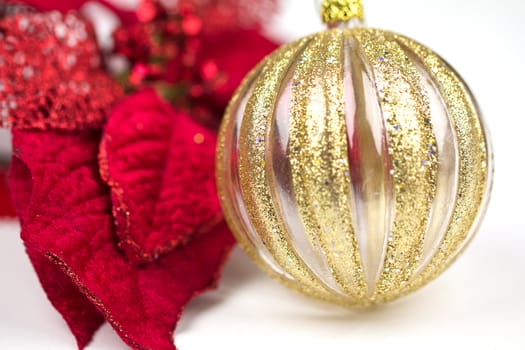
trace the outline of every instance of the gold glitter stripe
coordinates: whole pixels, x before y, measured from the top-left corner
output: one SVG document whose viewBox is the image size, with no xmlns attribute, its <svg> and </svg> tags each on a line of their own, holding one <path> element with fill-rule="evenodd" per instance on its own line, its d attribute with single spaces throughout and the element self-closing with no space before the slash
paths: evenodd
<svg viewBox="0 0 525 350">
<path fill-rule="evenodd" d="M 356 240 L 350 215 L 351 189 L 348 167 L 348 153 L 345 122 L 343 75 L 344 60 L 342 31 L 332 30 L 317 35 L 300 58 L 293 81 L 289 149 L 294 191 L 300 215 L 312 245 L 319 241 L 338 285 L 351 296 L 362 299 L 366 292 L 366 288 Z"/>
<path fill-rule="evenodd" d="M 437 158 L 437 148 L 430 120 L 430 107 L 422 87 L 417 69 L 410 63 L 403 50 L 388 33 L 376 30 L 358 30 L 354 33 L 373 67 L 382 107 L 386 121 L 390 150 L 393 161 L 393 171 L 395 186 L 395 203 L 393 229 L 389 237 L 383 270 L 376 289 L 375 298 L 381 301 L 395 297 L 398 293 L 410 280 L 418 265 L 423 244 L 424 235 L 427 228 L 431 205 L 436 192 Z M 435 154 L 430 153 L 429 150 L 434 150 Z"/>
<path fill-rule="evenodd" d="M 487 155 L 487 141 L 474 103 L 468 89 L 451 67 L 430 50 L 402 36 L 395 36 L 399 41 L 412 50 L 424 63 L 440 86 L 454 124 L 459 146 L 460 161 L 458 191 L 455 208 L 449 228 L 441 244 L 440 248 L 426 269 L 406 288 L 406 292 L 417 289 L 438 275 L 451 264 L 468 237 L 472 227 L 478 218 L 490 185 L 487 180 L 491 160 Z"/>
<path fill-rule="evenodd" d="M 424 270 L 437 251 L 441 242 L 447 231 L 454 211 L 458 188 L 459 158 L 458 142 L 456 132 L 445 101 L 439 88 L 439 84 L 430 73 L 428 69 L 425 65 L 413 51 L 402 43 L 398 42 L 412 62 L 417 68 L 419 73 L 427 84 L 429 100 L 433 99 L 440 104 L 431 108 L 432 120 L 436 133 L 437 144 L 440 150 L 438 158 L 437 192 L 434 201 L 428 229 L 425 235 L 422 257 L 418 270 L 414 276 L 415 279 L 419 273 Z"/>
<path fill-rule="evenodd" d="M 303 262 L 298 257 L 286 234 L 284 225 L 278 218 L 270 192 L 268 178 L 268 170 L 266 164 L 266 150 L 271 124 L 271 116 L 274 110 L 278 91 L 290 64 L 311 38 L 306 38 L 287 46 L 279 52 L 269 57 L 267 61 L 261 76 L 255 84 L 254 91 L 248 102 L 240 134 L 240 150 L 239 171 L 243 193 L 250 219 L 266 247 L 273 255 L 277 263 L 289 273 L 298 283 L 302 284 L 305 293 L 328 299 L 333 298 L 333 294 L 322 285 Z"/>
<path fill-rule="evenodd" d="M 290 116 L 290 107 L 292 98 L 293 78 L 296 68 L 295 62 L 290 66 L 284 81 L 278 94 L 278 98 L 272 118 L 269 141 L 267 148 L 267 168 L 271 170 L 268 177 L 272 199 L 275 206 L 277 215 L 284 225 L 289 238 L 298 256 L 310 269 L 314 273 L 321 283 L 337 294 L 348 297 L 339 287 L 333 278 L 329 265 L 318 241 L 312 242 L 304 227 L 298 210 L 293 191 L 293 183 L 288 154 L 289 146 Z"/>
<path fill-rule="evenodd" d="M 247 254 L 252 258 L 254 262 L 266 272 L 273 277 L 284 283 L 291 284 L 296 283 L 284 273 L 281 273 L 280 269 L 264 246 L 261 248 L 262 242 L 254 242 L 250 233 L 253 229 L 250 222 L 244 222 L 238 217 L 245 203 L 238 203 L 236 191 L 240 191 L 240 186 L 238 176 L 238 168 L 236 163 L 232 168 L 232 162 L 237 163 L 235 158 L 238 154 L 225 154 L 226 143 L 233 143 L 232 149 L 237 149 L 238 135 L 234 137 L 235 128 L 234 127 L 237 122 L 238 113 L 244 113 L 240 109 L 242 103 L 250 92 L 255 79 L 260 75 L 264 62 L 262 62 L 251 71 L 243 81 L 228 105 L 218 137 L 217 155 L 216 164 L 216 176 L 219 195 L 225 218 L 237 241 Z M 254 240 L 261 240 L 258 237 Z"/>
</svg>

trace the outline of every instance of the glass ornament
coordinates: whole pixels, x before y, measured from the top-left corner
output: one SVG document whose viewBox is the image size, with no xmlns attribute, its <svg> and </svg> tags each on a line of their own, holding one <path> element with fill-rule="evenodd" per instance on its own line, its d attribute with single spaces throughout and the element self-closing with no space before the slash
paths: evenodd
<svg viewBox="0 0 525 350">
<path fill-rule="evenodd" d="M 249 73 L 230 103 L 220 130 L 217 158 L 217 178 L 222 205 L 228 222 L 241 246 L 259 266 L 282 283 L 307 295 L 344 305 L 368 305 L 390 301 L 421 287 L 443 272 L 465 248 L 477 230 L 487 206 L 492 182 L 492 149 L 478 107 L 466 84 L 450 65 L 428 48 L 404 36 L 387 31 L 360 26 L 363 19 L 362 3 L 355 0 L 325 0 L 322 4 L 322 16 L 329 29 L 283 46 L 265 59 Z"/>
</svg>

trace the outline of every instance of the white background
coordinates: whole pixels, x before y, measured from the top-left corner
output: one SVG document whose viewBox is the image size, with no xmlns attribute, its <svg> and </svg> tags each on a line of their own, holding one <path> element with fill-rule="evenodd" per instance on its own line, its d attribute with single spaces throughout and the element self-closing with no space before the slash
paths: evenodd
<svg viewBox="0 0 525 350">
<path fill-rule="evenodd" d="M 476 95 L 492 131 L 496 156 L 496 181 L 491 205 L 485 221 L 476 239 L 463 257 L 439 279 L 422 290 L 397 302 L 371 310 L 356 312 L 313 301 L 285 289 L 257 270 L 241 251 L 236 250 L 226 267 L 220 288 L 201 297 L 189 305 L 176 332 L 176 342 L 181 350 L 238 349 L 404 349 L 525 349 L 525 188 L 524 184 L 525 116 L 524 110 L 525 60 L 525 2 L 520 0 L 365 0 L 368 24 L 400 32 L 428 45 L 446 58 L 464 76 Z M 75 343 L 65 324 L 48 302 L 24 253 L 17 223 L 1 223 L 0 228 L 0 349 L 75 349 Z M 271 34 L 284 40 L 296 38 L 321 29 L 313 0 L 283 0 L 283 14 L 276 22 L 267 25 Z M 88 350 L 127 349 L 107 324 L 97 334 Z"/>
</svg>

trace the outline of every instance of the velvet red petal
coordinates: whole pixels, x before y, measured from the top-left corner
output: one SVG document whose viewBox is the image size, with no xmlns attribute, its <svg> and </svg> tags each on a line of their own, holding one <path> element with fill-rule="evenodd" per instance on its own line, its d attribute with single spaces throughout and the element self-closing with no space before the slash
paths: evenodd
<svg viewBox="0 0 525 350">
<path fill-rule="evenodd" d="M 99 177 L 97 169 L 97 147 L 99 139 L 98 133 L 89 131 L 76 132 L 28 131 L 14 130 L 14 166 L 11 177 L 17 209 L 21 212 L 22 235 L 31 259 L 49 297 L 71 327 L 81 348 L 85 343 L 100 320 L 98 314 L 71 288 L 72 284 L 112 325 L 125 342 L 135 349 L 168 350 L 174 349 L 172 336 L 174 327 L 186 303 L 194 296 L 215 285 L 221 267 L 233 244 L 233 238 L 223 223 L 160 259 L 140 267 L 126 262 L 115 243 L 111 214 L 111 206 L 107 187 Z"/>
<path fill-rule="evenodd" d="M 36 272 L 42 286 L 50 301 L 55 308 L 63 317 L 77 341 L 78 348 L 81 349 L 88 345 L 97 329 L 105 322 L 103 315 L 98 310 L 80 291 L 74 283 L 64 272 L 57 268 L 56 264 L 45 255 L 28 247 L 26 251 Z"/>
<path fill-rule="evenodd" d="M 115 108 L 106 125 L 100 151 L 100 167 L 102 176 L 111 188 L 114 215 L 117 233 L 120 238 L 120 246 L 131 260 L 138 262 L 150 261 L 159 256 L 169 252 L 197 234 L 206 232 L 223 219 L 216 191 L 214 172 L 214 165 L 216 141 L 216 136 L 183 113 L 177 112 L 159 97 L 155 90 L 147 89 L 125 99 Z"/>
<path fill-rule="evenodd" d="M 109 77 L 102 67 L 101 59 L 93 28 L 77 14 L 71 12 L 65 15 L 55 12 L 46 14 L 34 13 L 22 13 L 0 20 L 0 66 L 0 126 L 12 126 L 17 128 L 77 130 L 88 128 L 99 129 L 105 121 L 108 111 L 123 94 L 121 87 Z"/>
<path fill-rule="evenodd" d="M 70 221 L 73 225 L 99 227 L 99 220 L 103 221 L 109 206 L 106 192 L 98 189 L 98 184 L 93 180 L 96 175 L 96 151 L 100 133 L 84 132 L 77 134 L 61 134 L 57 132 L 30 132 L 13 130 L 14 155 L 12 161 L 10 175 L 10 185 L 14 201 L 22 228 L 22 235 L 27 252 L 51 303 L 60 312 L 76 338 L 80 349 L 87 344 L 96 330 L 104 321 L 102 315 L 85 297 L 67 276 L 62 273 L 45 255 L 49 246 L 49 242 L 54 239 L 64 244 L 70 244 L 79 238 L 63 231 L 60 222 Z M 81 192 L 95 199 L 89 203 L 97 203 L 97 207 L 92 211 L 99 215 L 89 215 L 86 202 L 82 201 Z M 91 172 L 92 179 L 88 182 L 81 179 Z M 73 159 L 79 160 L 73 165 Z M 92 163 L 86 163 L 90 158 Z"/>
</svg>

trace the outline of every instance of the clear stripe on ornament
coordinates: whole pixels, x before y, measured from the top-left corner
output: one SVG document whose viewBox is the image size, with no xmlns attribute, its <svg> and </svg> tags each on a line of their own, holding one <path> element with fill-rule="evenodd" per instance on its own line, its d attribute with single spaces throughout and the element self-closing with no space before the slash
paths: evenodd
<svg viewBox="0 0 525 350">
<path fill-rule="evenodd" d="M 382 268 L 386 250 L 387 239 L 392 228 L 394 194 L 391 156 L 388 152 L 387 135 L 383 114 L 379 100 L 372 68 L 361 49 L 358 42 L 352 37 L 347 37 L 345 41 L 345 109 L 349 159 L 349 169 L 353 192 L 353 206 L 357 238 L 364 270 L 366 277 L 369 295 L 373 293 Z"/>
</svg>

